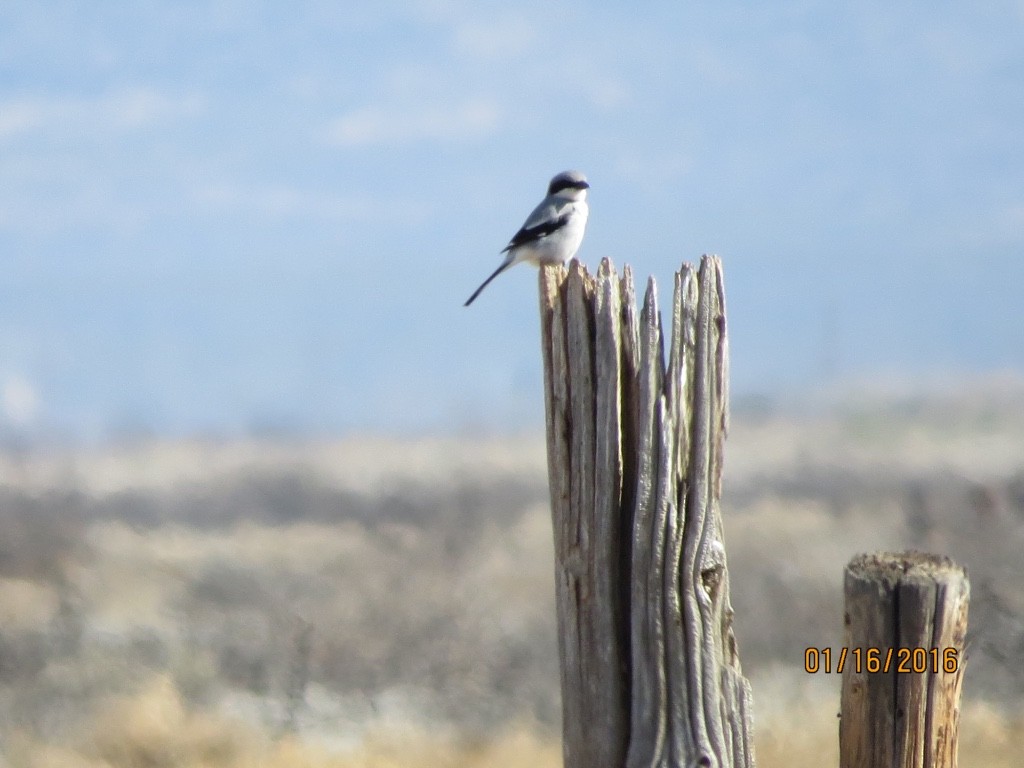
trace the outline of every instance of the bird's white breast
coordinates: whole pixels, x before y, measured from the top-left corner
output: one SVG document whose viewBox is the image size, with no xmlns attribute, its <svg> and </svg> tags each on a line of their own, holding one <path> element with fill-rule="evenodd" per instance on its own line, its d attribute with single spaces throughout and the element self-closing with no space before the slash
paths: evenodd
<svg viewBox="0 0 1024 768">
<path fill-rule="evenodd" d="M 568 203 L 565 210 L 571 215 L 566 225 L 550 235 L 516 249 L 514 259 L 516 263 L 524 261 L 536 264 L 559 264 L 567 261 L 575 256 L 582 242 L 589 213 L 587 202 L 581 200 Z"/>
</svg>

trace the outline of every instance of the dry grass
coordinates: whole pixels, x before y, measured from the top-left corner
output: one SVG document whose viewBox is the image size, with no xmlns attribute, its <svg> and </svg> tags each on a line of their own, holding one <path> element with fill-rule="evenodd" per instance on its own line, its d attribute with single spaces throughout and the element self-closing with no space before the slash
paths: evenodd
<svg viewBox="0 0 1024 768">
<path fill-rule="evenodd" d="M 348 440 L 335 443 L 164 443 L 90 451 L 0 456 L 0 663 L 0 768 L 75 766 L 118 768 L 277 766 L 554 766 L 559 764 L 557 670 L 549 522 L 543 444 L 537 437 L 514 440 Z M 1024 671 L 1024 452 L 1024 395 L 999 414 L 947 400 L 909 412 L 874 403 L 802 421 L 770 415 L 735 416 L 726 457 L 725 527 L 741 657 L 754 686 L 758 763 L 767 768 L 835 765 L 839 679 L 799 672 L 805 647 L 841 644 L 841 569 L 856 552 L 914 546 L 949 554 L 967 565 L 972 579 L 971 646 L 961 730 L 961 766 L 1024 766 Z"/>
<path fill-rule="evenodd" d="M 74 744 L 62 747 L 36 743 L 22 735 L 16 738 L 8 753 L 9 768 L 329 768 L 549 768 L 561 765 L 561 751 L 557 740 L 527 725 L 512 725 L 492 737 L 460 738 L 452 734 L 411 727 L 371 730 L 355 745 L 340 750 L 303 742 L 291 736 L 274 739 L 243 724 L 211 713 L 189 711 L 169 677 L 156 675 L 137 695 L 120 698 L 104 706 Z M 817 768 L 838 765 L 836 709 L 821 702 L 803 702 L 775 712 L 756 728 L 757 757 L 760 768 Z M 964 768 L 1016 768 L 1024 757 L 1024 718 L 1014 719 L 984 704 L 969 705 L 962 716 L 960 762 Z"/>
<path fill-rule="evenodd" d="M 539 768 L 560 765 L 560 745 L 524 726 L 511 727 L 495 738 L 470 740 L 410 727 L 369 731 L 356 747 L 334 751 L 321 746 L 306 744 L 291 735 L 272 740 L 266 734 L 218 715 L 189 711 L 168 676 L 157 676 L 135 696 L 123 697 L 103 707 L 83 735 L 68 747 L 36 743 L 22 735 L 14 739 L 8 758 L 10 768 L 278 768 L 388 768 L 426 766 L 433 768 L 478 768 L 528 766 Z"/>
</svg>

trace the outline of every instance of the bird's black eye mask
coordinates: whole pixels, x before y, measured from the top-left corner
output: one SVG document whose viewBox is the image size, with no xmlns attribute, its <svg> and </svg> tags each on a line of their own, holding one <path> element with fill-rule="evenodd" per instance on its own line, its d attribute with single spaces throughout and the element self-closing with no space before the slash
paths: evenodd
<svg viewBox="0 0 1024 768">
<path fill-rule="evenodd" d="M 584 190 L 590 187 L 589 183 L 584 180 L 569 178 L 556 178 L 550 185 L 548 191 L 548 195 L 553 195 L 562 190 L 569 189 Z"/>
</svg>

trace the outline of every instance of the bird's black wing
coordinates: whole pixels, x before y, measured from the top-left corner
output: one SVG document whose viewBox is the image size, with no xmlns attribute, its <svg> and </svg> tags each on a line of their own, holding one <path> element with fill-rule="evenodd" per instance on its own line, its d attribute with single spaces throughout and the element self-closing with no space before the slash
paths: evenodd
<svg viewBox="0 0 1024 768">
<path fill-rule="evenodd" d="M 534 223 L 530 220 L 514 235 L 509 243 L 501 252 L 507 252 L 514 248 L 537 241 L 544 237 L 548 236 L 565 226 L 571 216 L 568 211 L 556 217 L 550 218 Z"/>
</svg>

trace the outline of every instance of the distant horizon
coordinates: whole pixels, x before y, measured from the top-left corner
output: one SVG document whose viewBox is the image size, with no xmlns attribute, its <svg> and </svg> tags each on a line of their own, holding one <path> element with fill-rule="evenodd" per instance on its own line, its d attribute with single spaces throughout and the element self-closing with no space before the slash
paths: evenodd
<svg viewBox="0 0 1024 768">
<path fill-rule="evenodd" d="M 895 376 L 802 391 L 776 392 L 730 392 L 730 411 L 735 418 L 754 423 L 773 418 L 810 422 L 854 415 L 894 418 L 905 422 L 945 420 L 951 428 L 981 420 L 990 420 L 994 414 L 1024 414 L 1024 376 L 1013 371 L 961 376 L 944 375 L 928 379 L 915 379 Z M 433 425 L 415 429 L 297 423 L 254 416 L 251 421 L 226 428 L 200 427 L 191 429 L 165 430 L 124 422 L 88 434 L 69 430 L 25 430 L 6 424 L 0 426 L 0 452 L 47 449 L 88 449 L 131 444 L 196 442 L 225 443 L 313 443 L 358 440 L 481 440 L 543 437 L 543 399 L 538 380 L 538 420 L 512 425 L 460 422 Z"/>
</svg>

